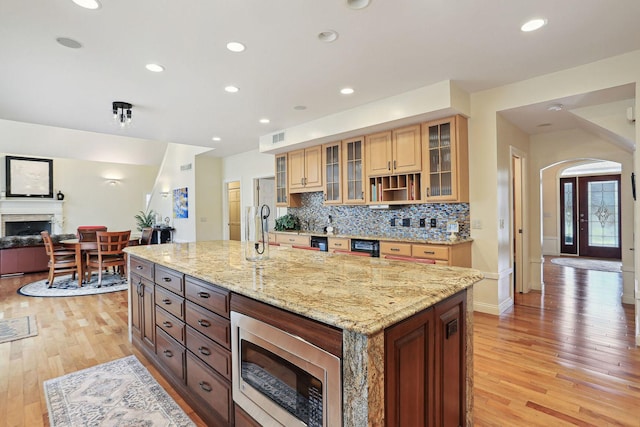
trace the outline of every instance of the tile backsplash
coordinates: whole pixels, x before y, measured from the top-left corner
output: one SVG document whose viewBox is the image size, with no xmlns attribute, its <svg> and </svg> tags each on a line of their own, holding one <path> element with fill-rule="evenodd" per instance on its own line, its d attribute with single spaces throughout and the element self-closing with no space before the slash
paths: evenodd
<svg viewBox="0 0 640 427">
<path fill-rule="evenodd" d="M 328 224 L 329 216 L 332 216 L 332 224 L 337 234 L 433 240 L 447 240 L 449 235 L 446 230 L 448 221 L 457 221 L 459 227 L 458 238 L 466 239 L 470 237 L 470 216 L 468 203 L 435 203 L 406 205 L 394 207 L 393 205 L 387 210 L 371 209 L 367 206 L 327 206 L 323 204 L 323 192 L 314 192 L 302 194 L 302 207 L 296 208 L 288 208 L 288 212 L 300 218 L 303 230 L 321 232 Z M 436 218 L 436 227 L 430 228 L 430 222 L 432 218 Z M 420 227 L 420 219 L 425 219 L 426 227 Z M 403 220 L 409 219 L 410 226 L 403 226 Z M 395 219 L 395 226 L 391 226 L 392 219 Z"/>
</svg>

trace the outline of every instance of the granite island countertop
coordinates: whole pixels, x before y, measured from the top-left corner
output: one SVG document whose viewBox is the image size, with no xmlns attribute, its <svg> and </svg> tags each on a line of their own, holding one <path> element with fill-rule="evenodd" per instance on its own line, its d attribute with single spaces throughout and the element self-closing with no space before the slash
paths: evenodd
<svg viewBox="0 0 640 427">
<path fill-rule="evenodd" d="M 269 259 L 259 262 L 247 261 L 244 257 L 241 243 L 233 241 L 207 241 L 130 247 L 124 250 L 130 254 L 173 269 L 260 301 L 342 329 L 366 335 L 372 335 L 472 285 L 483 277 L 479 271 L 472 269 L 412 263 L 375 258 L 353 257 L 325 252 L 308 251 L 283 247 L 270 247 Z"/>
</svg>

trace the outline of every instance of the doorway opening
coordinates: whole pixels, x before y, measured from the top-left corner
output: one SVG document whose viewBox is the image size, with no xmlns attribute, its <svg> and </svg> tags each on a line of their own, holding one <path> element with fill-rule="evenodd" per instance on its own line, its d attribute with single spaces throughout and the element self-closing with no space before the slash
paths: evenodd
<svg viewBox="0 0 640 427">
<path fill-rule="evenodd" d="M 229 240 L 241 241 L 241 222 L 240 199 L 240 181 L 235 181 L 227 183 L 228 213 L 228 230 Z"/>
</svg>

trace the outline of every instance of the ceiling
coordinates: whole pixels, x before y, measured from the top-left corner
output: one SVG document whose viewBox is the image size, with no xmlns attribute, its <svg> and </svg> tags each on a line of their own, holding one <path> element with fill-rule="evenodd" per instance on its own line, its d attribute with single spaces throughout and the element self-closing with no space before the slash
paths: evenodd
<svg viewBox="0 0 640 427">
<path fill-rule="evenodd" d="M 371 0 L 367 7 L 356 10 L 349 8 L 346 0 L 192 0 L 188 2 L 169 0 L 101 0 L 102 7 L 96 10 L 83 9 L 69 0 L 0 0 L 0 119 L 138 138 L 160 145 L 169 142 L 215 148 L 212 154 L 221 157 L 258 148 L 258 137 L 343 110 L 445 80 L 451 80 L 470 93 L 640 49 L 637 26 L 640 15 L 640 0 L 603 1 L 599 0 L 538 0 L 534 1 L 476 0 Z M 122 129 L 112 121 L 111 102 L 124 101 L 134 104 L 132 126 Z M 509 119 L 533 133 L 540 122 L 531 107 L 510 112 Z M 522 33 L 519 26 L 532 17 L 544 17 L 549 23 L 537 32 Z M 56 43 L 59 36 L 74 39 L 83 46 L 77 50 Z M 224 46 L 232 40 L 246 44 L 246 51 L 233 54 Z M 318 33 L 334 29 L 339 37 L 331 43 L 318 40 Z M 145 69 L 147 63 L 161 64 L 166 71 L 155 74 Z M 338 90 L 351 86 L 356 93 L 343 96 Z M 223 89 L 230 84 L 239 87 L 238 93 L 228 93 Z M 260 118 L 270 118 L 269 124 L 258 123 Z"/>
</svg>

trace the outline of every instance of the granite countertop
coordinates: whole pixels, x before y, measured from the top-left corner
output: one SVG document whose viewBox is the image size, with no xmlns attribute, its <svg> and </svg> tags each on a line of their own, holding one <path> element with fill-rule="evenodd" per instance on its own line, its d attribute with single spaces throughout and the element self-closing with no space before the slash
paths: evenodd
<svg viewBox="0 0 640 427">
<path fill-rule="evenodd" d="M 305 231 L 299 230 L 301 231 L 270 231 L 273 233 L 302 235 L 307 236 L 313 236 L 330 237 L 343 238 L 384 241 L 395 242 L 418 243 L 428 244 L 449 245 L 454 245 L 471 242 L 474 240 L 470 238 L 466 239 L 445 240 L 425 239 L 403 237 L 381 236 L 368 236 L 344 234 L 328 234 L 324 232 Z"/>
<path fill-rule="evenodd" d="M 473 269 L 421 264 L 375 258 L 358 257 L 283 247 L 270 247 L 269 259 L 259 262 L 247 261 L 244 257 L 241 243 L 234 241 L 208 241 L 129 247 L 124 250 L 130 254 L 170 268 L 266 303 L 339 328 L 366 335 L 372 335 L 472 285 L 483 277 L 481 272 Z"/>
</svg>

